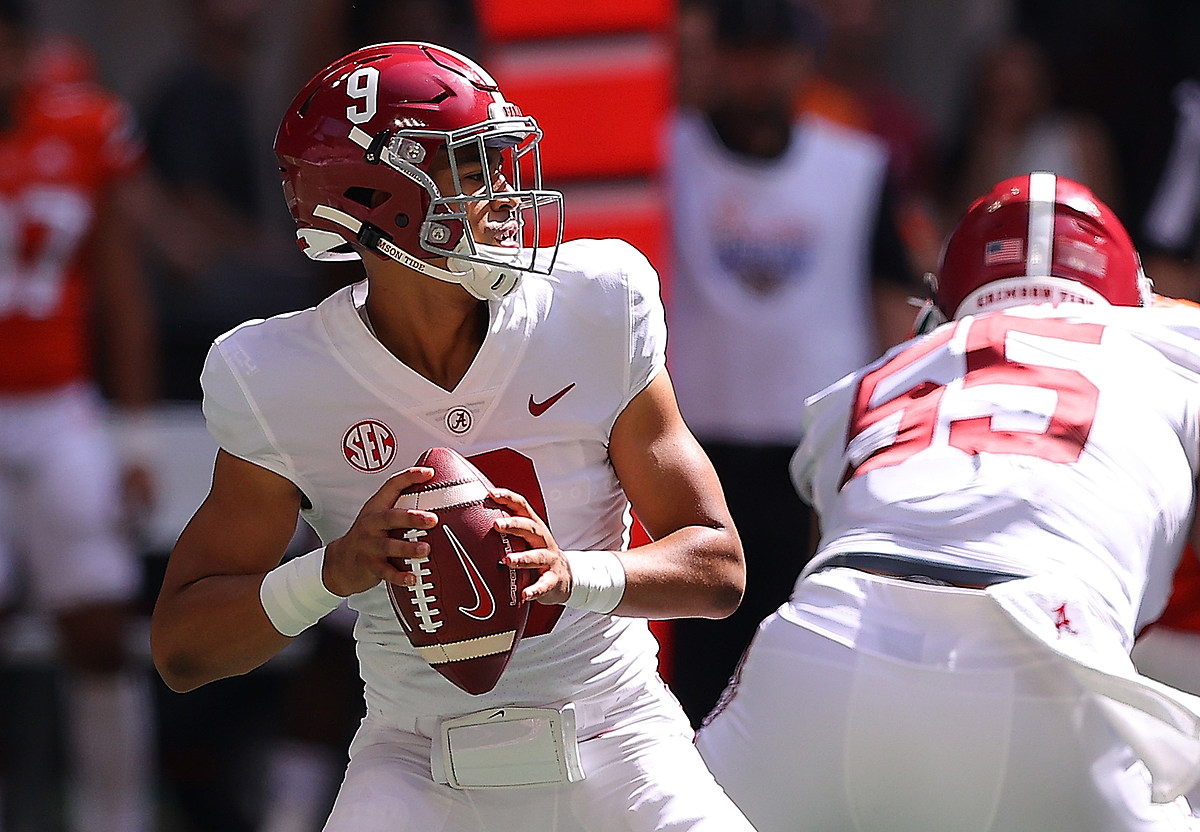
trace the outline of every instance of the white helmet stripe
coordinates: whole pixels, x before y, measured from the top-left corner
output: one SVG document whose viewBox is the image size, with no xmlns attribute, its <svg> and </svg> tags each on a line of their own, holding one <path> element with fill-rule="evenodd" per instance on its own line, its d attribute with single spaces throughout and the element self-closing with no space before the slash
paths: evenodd
<svg viewBox="0 0 1200 832">
<path fill-rule="evenodd" d="M 1050 271 L 1053 243 L 1057 178 L 1052 172 L 1032 172 L 1029 181 L 1029 205 L 1028 240 L 1026 258 L 1026 276 L 1049 276 Z"/>
<path fill-rule="evenodd" d="M 364 150 L 369 148 L 372 142 L 372 136 L 357 126 L 352 126 L 347 137 L 352 141 L 362 147 Z"/>
<path fill-rule="evenodd" d="M 356 218 L 344 212 L 327 205 L 319 204 L 313 210 L 314 217 L 325 219 L 343 226 L 356 235 L 362 227 L 362 223 Z"/>
</svg>

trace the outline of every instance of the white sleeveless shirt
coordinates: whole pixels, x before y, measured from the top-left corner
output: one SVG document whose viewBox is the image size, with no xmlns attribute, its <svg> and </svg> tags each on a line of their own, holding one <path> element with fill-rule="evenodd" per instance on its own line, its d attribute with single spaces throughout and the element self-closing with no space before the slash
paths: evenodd
<svg viewBox="0 0 1200 832">
<path fill-rule="evenodd" d="M 707 120 L 698 113 L 680 112 L 671 127 L 671 191 L 676 261 L 672 275 L 669 311 L 671 334 L 670 367 L 681 409 L 692 430 L 701 438 L 792 443 L 799 439 L 797 418 L 805 397 L 876 356 L 871 296 L 870 247 L 887 165 L 885 146 L 873 137 L 809 116 L 797 123 L 785 154 L 779 160 L 759 161 L 734 154 L 719 142 Z"/>
</svg>

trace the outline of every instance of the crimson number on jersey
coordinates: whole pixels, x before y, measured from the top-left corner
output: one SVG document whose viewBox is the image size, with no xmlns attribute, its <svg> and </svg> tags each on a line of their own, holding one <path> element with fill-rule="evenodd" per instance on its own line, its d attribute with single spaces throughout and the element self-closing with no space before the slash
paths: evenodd
<svg viewBox="0 0 1200 832">
<path fill-rule="evenodd" d="M 1067 356 L 1077 350 L 1069 345 L 1098 345 L 1104 328 L 1097 324 L 994 314 L 966 320 L 934 332 L 863 376 L 857 389 L 847 435 L 847 468 L 841 484 L 870 470 L 898 464 L 933 445 L 948 445 L 972 456 L 980 453 L 1021 454 L 1056 462 L 1078 461 L 1095 419 L 1099 390 L 1077 370 L 1026 362 L 1013 357 L 1014 348 L 1026 343 L 1033 349 L 1049 340 L 1066 342 L 1052 352 Z"/>
</svg>

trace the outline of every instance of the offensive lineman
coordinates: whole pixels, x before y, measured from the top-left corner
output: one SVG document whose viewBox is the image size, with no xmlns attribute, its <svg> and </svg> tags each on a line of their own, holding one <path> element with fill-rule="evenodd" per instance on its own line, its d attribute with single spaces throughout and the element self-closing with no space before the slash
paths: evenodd
<svg viewBox="0 0 1200 832">
<path fill-rule="evenodd" d="M 561 193 L 540 189 L 537 124 L 504 98 L 484 69 L 434 44 L 394 43 L 359 49 L 317 74 L 288 107 L 275 142 L 283 184 L 305 253 L 317 259 L 361 257 L 368 277 L 311 309 L 244 325 L 217 339 L 202 374 L 208 425 L 220 446 L 211 491 L 174 548 L 155 611 L 151 638 L 156 666 L 169 686 L 180 691 L 254 669 L 347 596 L 359 614 L 356 635 L 368 707 L 326 832 L 394 832 L 398 830 L 750 830 L 698 759 L 686 717 L 656 675 L 655 644 L 644 617 L 727 616 L 738 604 L 744 583 L 743 554 L 714 471 L 678 414 L 664 364 L 665 331 L 656 274 L 643 257 L 622 241 L 581 241 L 535 249 L 524 244 L 561 234 Z M 413 652 L 392 611 L 383 582 L 411 586 L 414 576 L 388 561 L 423 554 L 426 543 L 389 537 L 388 531 L 433 528 L 435 514 L 390 509 L 401 489 L 430 477 L 429 469 L 407 467 L 426 447 L 448 444 L 475 460 L 516 515 L 502 526 L 531 544 L 510 563 L 540 573 L 525 597 L 536 604 L 525 636 L 494 691 L 474 698 L 447 682 Z M 509 788 L 452 788 L 430 755 L 445 719 L 515 704 L 575 711 L 585 780 L 573 782 L 565 768 L 551 781 L 533 779 L 517 759 L 553 764 L 534 746 L 513 748 Z M 299 512 L 318 532 L 326 546 L 280 565 Z M 625 552 L 630 504 L 655 541 Z"/>
<path fill-rule="evenodd" d="M 809 398 L 803 417 L 804 438 L 791 461 L 794 486 L 819 514 L 822 535 L 817 553 L 786 604 L 763 622 L 723 700 L 698 734 L 698 747 L 718 779 L 760 832 L 850 830 L 857 832 L 1118 832 L 1185 828 L 1179 798 L 1200 775 L 1200 700 L 1137 675 L 1128 656 L 1138 629 L 1161 613 L 1190 528 L 1200 460 L 1200 316 L 1194 308 L 1141 308 L 1151 296 L 1134 247 L 1115 215 L 1080 184 L 1039 171 L 1002 182 L 974 203 L 947 240 L 933 292 L 934 311 L 951 320 Z"/>
</svg>

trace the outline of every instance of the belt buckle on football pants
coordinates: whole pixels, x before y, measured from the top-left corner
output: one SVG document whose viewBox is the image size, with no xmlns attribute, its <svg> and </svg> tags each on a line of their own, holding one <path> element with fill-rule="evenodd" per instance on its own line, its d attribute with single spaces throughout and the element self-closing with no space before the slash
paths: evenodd
<svg viewBox="0 0 1200 832">
<path fill-rule="evenodd" d="M 560 708 L 499 707 L 441 721 L 432 751 L 431 766 L 433 778 L 457 789 L 506 788 L 574 782 L 585 779 L 577 744 L 575 711 L 572 703 Z"/>
</svg>

